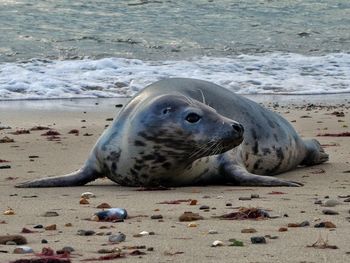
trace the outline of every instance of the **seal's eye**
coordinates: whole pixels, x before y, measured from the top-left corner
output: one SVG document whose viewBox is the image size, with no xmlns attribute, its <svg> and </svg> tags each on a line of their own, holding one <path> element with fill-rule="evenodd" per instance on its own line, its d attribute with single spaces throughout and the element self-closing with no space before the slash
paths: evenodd
<svg viewBox="0 0 350 263">
<path fill-rule="evenodd" d="M 164 115 L 169 113 L 171 110 L 171 108 L 170 107 L 166 107 L 168 108 L 164 108 L 162 111 L 162 115 L 163 113 Z"/>
<path fill-rule="evenodd" d="M 198 122 L 201 118 L 198 114 L 194 113 L 189 113 L 186 117 L 186 121 L 191 122 L 189 123 L 194 123 Z"/>
</svg>

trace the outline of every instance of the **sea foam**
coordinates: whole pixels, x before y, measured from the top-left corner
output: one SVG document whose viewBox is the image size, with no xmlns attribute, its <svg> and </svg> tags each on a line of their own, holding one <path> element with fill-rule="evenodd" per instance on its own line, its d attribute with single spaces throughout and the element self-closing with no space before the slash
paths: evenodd
<svg viewBox="0 0 350 263">
<path fill-rule="evenodd" d="M 350 54 L 340 53 L 330 54 L 323 56 L 307 56 L 296 54 L 273 53 L 262 55 L 242 55 L 230 58 L 205 57 L 174 61 L 144 61 L 135 59 L 115 58 L 105 58 L 97 60 L 86 59 L 82 60 L 46 60 L 34 59 L 25 62 L 0 64 L 0 100 L 27 99 L 78 98 L 119 97 L 128 97 L 155 81 L 166 78 L 178 77 L 195 78 L 210 81 L 223 86 L 237 93 L 244 94 L 322 94 L 350 92 Z"/>
</svg>

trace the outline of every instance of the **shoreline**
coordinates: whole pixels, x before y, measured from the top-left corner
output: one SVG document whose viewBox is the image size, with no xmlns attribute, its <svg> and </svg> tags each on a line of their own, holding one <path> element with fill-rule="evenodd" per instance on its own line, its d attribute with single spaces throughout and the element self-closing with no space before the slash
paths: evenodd
<svg viewBox="0 0 350 263">
<path fill-rule="evenodd" d="M 7 125 L 12 128 L 0 130 L 0 139 L 8 135 L 15 143 L 0 143 L 0 159 L 10 161 L 0 165 L 10 165 L 11 169 L 0 169 L 0 190 L 1 194 L 0 215 L 0 235 L 19 234 L 27 238 L 29 246 L 38 254 L 44 246 L 57 250 L 67 246 L 73 247 L 72 262 L 79 262 L 83 259 L 95 258 L 105 255 L 97 253 L 98 249 L 120 247 L 127 255 L 122 260 L 128 262 L 232 262 L 233 256 L 239 262 L 345 262 L 349 260 L 350 248 L 348 244 L 350 216 L 349 212 L 350 204 L 340 197 L 349 195 L 350 179 L 349 175 L 350 145 L 349 137 L 316 137 L 320 133 L 333 133 L 349 131 L 350 117 L 348 98 L 343 97 L 333 101 L 326 96 L 319 96 L 312 107 L 299 97 L 292 100 L 276 99 L 279 105 L 267 104 L 290 121 L 303 138 L 317 138 L 330 155 L 330 161 L 319 166 L 303 167 L 277 176 L 286 179 L 302 182 L 305 186 L 297 188 L 277 187 L 240 187 L 228 186 L 182 187 L 164 191 L 140 191 L 136 188 L 119 186 L 108 180 L 100 179 L 82 187 L 16 189 L 13 185 L 23 181 L 46 176 L 65 174 L 79 168 L 85 161 L 97 139 L 119 110 L 115 105 L 120 103 L 124 104 L 127 100 L 102 99 L 92 100 L 8 102 L 0 104 L 1 125 Z M 95 208 L 104 201 L 114 207 L 124 207 L 131 217 L 124 222 L 118 223 L 86 221 L 99 209 Z M 234 211 L 239 207 L 260 207 L 278 218 L 261 220 L 218 220 L 216 216 Z M 19 129 L 29 129 L 38 125 L 46 126 L 59 131 L 61 140 L 51 141 L 41 134 L 46 131 L 32 131 L 28 134 L 14 135 L 10 133 Z M 1 258 L 0 262 L 7 262 L 34 256 L 13 254 L 14 246 L 0 244 Z M 198 213 L 205 218 L 195 222 L 195 227 L 189 227 L 188 222 L 179 222 L 178 218 L 185 210 Z M 320 236 L 339 249 L 320 249 L 307 247 L 315 242 Z M 115 235 L 120 231 L 126 235 L 126 241 L 116 245 L 108 242 L 108 231 Z M 277 240 L 266 238 L 266 244 L 256 245 L 250 242 L 251 236 L 277 236 Z M 88 191 L 93 192 L 97 197 L 89 199 L 90 204 L 85 205 L 79 204 L 80 194 Z M 160 203 L 179 199 L 184 200 L 197 200 L 199 204 L 192 206 L 187 201 L 176 205 Z M 146 249 L 138 249 L 146 255 L 134 256 L 129 255 L 132 250 L 124 247 L 146 246 Z M 331 221 L 337 228 L 315 228 L 314 225 L 324 221 Z M 334 207 L 325 207 L 314 202 L 320 200 L 323 204 L 328 200 L 335 200 L 340 203 Z M 231 237 L 243 241 L 244 247 L 229 247 Z M 76 233 L 81 230 L 94 230 L 97 234 L 90 236 L 81 236 Z M 34 229 L 37 224 L 45 226 L 56 224 L 57 230 Z M 287 227 L 291 223 L 299 223 L 308 220 L 310 227 Z M 42 217 L 46 211 L 56 211 L 59 215 L 55 217 Z M 323 209 L 335 210 L 339 215 L 323 215 Z M 260 195 L 258 199 L 238 200 L 252 194 Z M 216 239 L 224 243 L 223 247 L 210 247 Z M 255 228 L 257 233 L 240 233 L 245 228 Z M 15 211 L 15 215 L 3 215 L 9 206 Z M 156 235 L 137 236 L 141 231 L 154 232 Z M 21 232 L 23 227 L 38 232 L 26 234 Z M 162 220 L 153 220 L 151 215 L 163 215 Z M 69 134 L 71 129 L 79 129 L 79 135 Z M 336 111 L 345 113 L 343 117 L 332 115 Z M 203 205 L 210 206 L 207 212 L 198 208 Z M 288 228 L 286 232 L 279 232 L 280 227 Z M 41 239 L 46 239 L 49 244 L 41 244 Z M 215 230 L 218 234 L 209 234 L 209 230 Z M 326 106 L 317 106 L 317 100 Z M 146 251 L 151 247 L 155 251 Z"/>
</svg>

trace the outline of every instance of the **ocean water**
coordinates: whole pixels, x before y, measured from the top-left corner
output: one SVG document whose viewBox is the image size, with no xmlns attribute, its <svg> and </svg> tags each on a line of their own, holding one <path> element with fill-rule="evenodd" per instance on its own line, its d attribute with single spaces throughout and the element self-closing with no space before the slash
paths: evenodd
<svg viewBox="0 0 350 263">
<path fill-rule="evenodd" d="M 191 0 L 132 0 L 128 1 L 66 0 L 2 0 L 0 4 L 0 100 L 26 99 L 118 97 L 130 96 L 147 85 L 159 79 L 171 77 L 192 77 L 211 81 L 242 94 L 329 94 L 350 92 L 350 0 L 344 0 Z"/>
</svg>

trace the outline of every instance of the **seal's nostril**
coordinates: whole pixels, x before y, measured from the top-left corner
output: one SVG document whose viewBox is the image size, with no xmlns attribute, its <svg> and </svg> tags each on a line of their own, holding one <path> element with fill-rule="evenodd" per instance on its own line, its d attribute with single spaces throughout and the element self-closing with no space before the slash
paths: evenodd
<svg viewBox="0 0 350 263">
<path fill-rule="evenodd" d="M 232 125 L 233 129 L 238 133 L 239 133 L 243 134 L 244 130 L 244 127 L 240 124 L 236 123 L 238 124 L 235 123 L 233 124 Z"/>
</svg>

